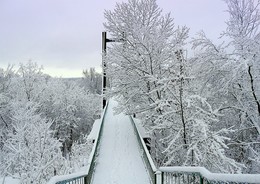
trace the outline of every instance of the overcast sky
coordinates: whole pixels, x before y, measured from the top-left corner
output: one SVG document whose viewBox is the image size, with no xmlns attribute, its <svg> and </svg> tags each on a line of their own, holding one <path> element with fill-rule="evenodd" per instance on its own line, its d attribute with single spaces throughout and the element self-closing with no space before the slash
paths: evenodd
<svg viewBox="0 0 260 184">
<path fill-rule="evenodd" d="M 103 26 L 104 18 L 103 14 L 105 9 L 113 10 L 116 2 L 122 2 L 122 0 L 0 0 L 0 68 L 4 68 L 9 64 L 19 65 L 21 62 L 25 63 L 29 60 L 36 62 L 44 67 L 44 72 L 56 77 L 81 77 L 83 69 L 93 67 L 100 68 L 101 62 L 101 32 L 104 31 Z M 225 21 L 229 18 L 225 11 L 227 8 L 223 0 L 157 0 L 158 5 L 163 9 L 165 13 L 171 12 L 175 20 L 176 25 L 185 25 L 191 29 L 190 36 L 193 37 L 195 33 L 203 29 L 212 40 L 216 40 L 221 32 L 225 29 Z"/>
</svg>

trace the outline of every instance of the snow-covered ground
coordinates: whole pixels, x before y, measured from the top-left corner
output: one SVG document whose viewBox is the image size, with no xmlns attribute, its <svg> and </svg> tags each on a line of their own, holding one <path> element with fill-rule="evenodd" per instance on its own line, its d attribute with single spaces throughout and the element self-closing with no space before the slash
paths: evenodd
<svg viewBox="0 0 260 184">
<path fill-rule="evenodd" d="M 93 180 L 93 184 L 146 184 L 150 183 L 149 177 L 142 160 L 141 155 L 131 122 L 128 116 L 122 114 L 116 115 L 113 114 L 113 108 L 118 104 L 114 101 L 110 100 L 107 113 L 105 118 L 99 154 Z"/>
<path fill-rule="evenodd" d="M 10 177 L 5 177 L 7 178 L 0 178 L 0 184 L 20 184 L 20 181 L 18 179 L 14 179 Z"/>
</svg>

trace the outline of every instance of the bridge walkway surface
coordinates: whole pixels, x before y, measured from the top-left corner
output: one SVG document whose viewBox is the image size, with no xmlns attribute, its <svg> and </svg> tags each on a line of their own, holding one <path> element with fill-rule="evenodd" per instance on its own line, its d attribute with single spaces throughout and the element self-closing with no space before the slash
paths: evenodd
<svg viewBox="0 0 260 184">
<path fill-rule="evenodd" d="M 134 130 L 130 120 L 129 116 L 122 114 L 114 114 L 113 108 L 117 107 L 117 102 L 110 100 L 105 118 L 102 136 L 101 139 L 98 157 L 96 159 L 96 166 L 92 182 L 94 184 L 150 184 L 151 182 L 143 161 L 141 156 L 142 154 L 140 148 L 139 150 L 138 141 L 134 133 Z"/>
</svg>

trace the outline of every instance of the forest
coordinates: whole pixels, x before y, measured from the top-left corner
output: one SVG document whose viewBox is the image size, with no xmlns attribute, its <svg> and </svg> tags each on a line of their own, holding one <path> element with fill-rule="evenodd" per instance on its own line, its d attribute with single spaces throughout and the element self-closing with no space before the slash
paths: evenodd
<svg viewBox="0 0 260 184">
<path fill-rule="evenodd" d="M 92 143 L 87 140 L 87 136 L 91 130 L 94 120 L 100 115 L 101 107 L 101 98 L 100 94 L 101 88 L 101 75 L 92 68 L 83 72 L 84 77 L 76 79 L 53 78 L 48 75 L 43 73 L 43 68 L 32 62 L 20 65 L 16 71 L 12 65 L 5 69 L 0 69 L 0 150 L 0 176 L 7 176 L 20 179 L 21 183 L 46 183 L 52 176 L 72 173 L 76 171 L 87 164 L 87 160 L 92 148 Z"/>
</svg>

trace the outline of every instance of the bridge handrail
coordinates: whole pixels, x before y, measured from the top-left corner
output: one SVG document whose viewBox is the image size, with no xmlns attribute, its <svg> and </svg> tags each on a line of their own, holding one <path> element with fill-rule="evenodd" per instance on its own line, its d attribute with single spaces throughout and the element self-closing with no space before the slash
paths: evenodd
<svg viewBox="0 0 260 184">
<path fill-rule="evenodd" d="M 157 169 L 156 166 L 155 166 L 150 154 L 140 133 L 138 130 L 138 129 L 134 120 L 131 115 L 130 117 L 129 115 L 130 119 L 130 120 L 134 128 L 135 134 L 137 137 L 138 143 L 140 147 L 140 148 L 143 152 L 142 156 L 146 167 L 149 173 L 152 183 L 155 184 L 156 182 L 156 173 Z"/>
<path fill-rule="evenodd" d="M 246 183 L 251 184 L 256 183 L 260 183 L 260 174 L 230 174 L 216 173 L 212 173 L 205 168 L 203 167 L 199 167 L 187 166 L 181 167 L 175 166 L 177 167 L 160 167 L 159 169 L 162 173 L 162 184 L 175 180 L 175 183 L 189 183 L 191 179 L 196 179 L 195 183 L 203 184 L 206 183 L 226 183 L 224 184 L 233 183 L 231 184 L 238 183 L 244 184 Z"/>
<path fill-rule="evenodd" d="M 109 102 L 107 102 L 107 103 L 102 114 L 102 117 L 99 130 L 97 134 L 97 137 L 94 143 L 90 156 L 88 160 L 88 165 L 85 174 L 81 172 L 81 173 L 72 174 L 60 176 L 56 176 L 52 177 L 50 181 L 46 184 L 64 184 L 68 183 L 75 182 L 79 181 L 79 183 L 90 184 L 92 179 L 93 174 L 95 165 L 95 160 L 99 146 L 100 142 L 100 138 L 102 134 L 103 127 L 105 115 L 107 111 L 107 107 Z"/>
<path fill-rule="evenodd" d="M 49 180 L 47 184 L 66 184 L 73 181 L 77 183 L 85 183 L 87 178 L 87 174 L 85 172 L 83 173 L 84 172 L 80 172 L 78 173 L 74 173 L 66 175 L 58 175 L 53 177 Z"/>
<path fill-rule="evenodd" d="M 98 132 L 97 137 L 95 141 L 94 146 L 90 155 L 89 160 L 90 161 L 87 168 L 87 176 L 88 174 L 87 179 L 88 183 L 86 184 L 90 184 L 91 182 L 92 176 L 94 171 L 95 163 L 95 159 L 93 158 L 96 158 L 98 149 L 99 148 L 100 140 L 102 134 L 104 121 L 107 110 L 107 108 L 109 103 L 108 101 L 105 107 L 102 115 L 102 119 L 100 124 L 100 128 Z"/>
</svg>

